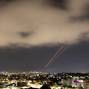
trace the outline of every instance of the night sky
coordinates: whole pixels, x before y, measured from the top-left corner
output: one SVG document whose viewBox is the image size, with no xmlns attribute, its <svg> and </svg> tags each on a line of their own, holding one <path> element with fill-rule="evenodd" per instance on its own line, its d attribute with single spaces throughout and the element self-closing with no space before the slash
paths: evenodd
<svg viewBox="0 0 89 89">
<path fill-rule="evenodd" d="M 12 71 L 16 72 L 21 71 L 37 71 L 58 72 L 89 72 L 89 20 L 89 0 L 85 0 L 81 2 L 81 0 L 37 0 L 39 1 L 33 0 L 19 0 L 0 0 L 0 51 L 0 71 L 8 71 L 12 72 Z M 61 54 L 63 55 L 57 55 L 53 61 L 46 67 L 45 66 L 56 52 L 59 51 L 57 50 L 63 46 L 64 44 L 65 51 Z"/>
<path fill-rule="evenodd" d="M 46 68 L 44 67 L 47 63 L 49 60 L 55 53 L 60 47 L 61 46 L 53 46 L 49 47 L 45 46 L 29 48 L 19 47 L 14 47 L 10 48 L 12 47 L 1 48 L 0 51 L 0 70 L 3 71 L 32 71 L 30 70 L 35 71 L 39 71 L 56 72 L 88 72 L 89 70 L 89 42 L 81 42 L 80 44 L 69 46 L 68 44 L 68 47 L 61 56 L 57 56 L 50 65 Z"/>
</svg>

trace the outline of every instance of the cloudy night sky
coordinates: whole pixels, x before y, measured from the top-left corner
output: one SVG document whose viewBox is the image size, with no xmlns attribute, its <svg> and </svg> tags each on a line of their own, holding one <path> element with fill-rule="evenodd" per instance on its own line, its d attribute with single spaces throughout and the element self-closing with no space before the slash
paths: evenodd
<svg viewBox="0 0 89 89">
<path fill-rule="evenodd" d="M 89 0 L 0 0 L 0 71 L 38 71 L 57 72 L 89 72 Z M 62 46 L 64 48 L 61 50 Z"/>
</svg>

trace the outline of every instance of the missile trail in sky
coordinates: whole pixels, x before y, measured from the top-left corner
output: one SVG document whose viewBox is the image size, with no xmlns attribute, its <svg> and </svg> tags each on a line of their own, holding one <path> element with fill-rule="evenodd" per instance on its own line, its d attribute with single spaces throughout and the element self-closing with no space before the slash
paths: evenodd
<svg viewBox="0 0 89 89">
<path fill-rule="evenodd" d="M 57 56 L 59 54 L 60 57 L 65 50 L 66 49 L 65 46 L 62 46 L 62 47 L 58 49 L 58 50 L 51 58 L 48 62 L 44 67 L 47 68 L 53 61 Z"/>
</svg>

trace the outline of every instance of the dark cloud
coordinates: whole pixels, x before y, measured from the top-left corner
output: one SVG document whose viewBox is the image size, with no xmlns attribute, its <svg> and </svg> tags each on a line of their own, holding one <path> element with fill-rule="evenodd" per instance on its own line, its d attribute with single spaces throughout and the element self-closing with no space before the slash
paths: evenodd
<svg viewBox="0 0 89 89">
<path fill-rule="evenodd" d="M 63 10 L 67 10 L 68 8 L 68 1 L 70 0 L 46 0 L 47 3 L 53 7 L 59 9 Z"/>
<path fill-rule="evenodd" d="M 73 17 L 75 16 L 71 17 L 70 16 L 70 21 L 73 22 L 81 22 L 79 23 L 89 21 L 89 15 L 81 15 L 83 16 L 79 16 Z"/>
<path fill-rule="evenodd" d="M 0 0 L 0 7 L 4 7 L 11 3 L 17 1 L 15 0 Z"/>
<path fill-rule="evenodd" d="M 20 32 L 18 33 L 21 37 L 25 38 L 33 34 L 33 32 Z"/>
<path fill-rule="evenodd" d="M 17 0 L 0 0 L 0 2 L 7 3 L 12 2 Z"/>
<path fill-rule="evenodd" d="M 86 3 L 82 8 L 82 13 L 77 16 L 70 16 L 69 20 L 70 18 L 70 21 L 75 22 L 85 22 L 89 21 L 89 3 Z"/>
</svg>

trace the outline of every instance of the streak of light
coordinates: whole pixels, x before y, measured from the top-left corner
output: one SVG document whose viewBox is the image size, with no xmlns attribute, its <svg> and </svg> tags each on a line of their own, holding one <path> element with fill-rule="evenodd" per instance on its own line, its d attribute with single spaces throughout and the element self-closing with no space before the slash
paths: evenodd
<svg viewBox="0 0 89 89">
<path fill-rule="evenodd" d="M 61 56 L 65 50 L 67 48 L 63 45 L 62 47 L 58 49 L 58 50 L 51 58 L 48 62 L 44 67 L 47 68 L 53 61 L 57 56 L 59 53 L 59 56 Z"/>
</svg>

